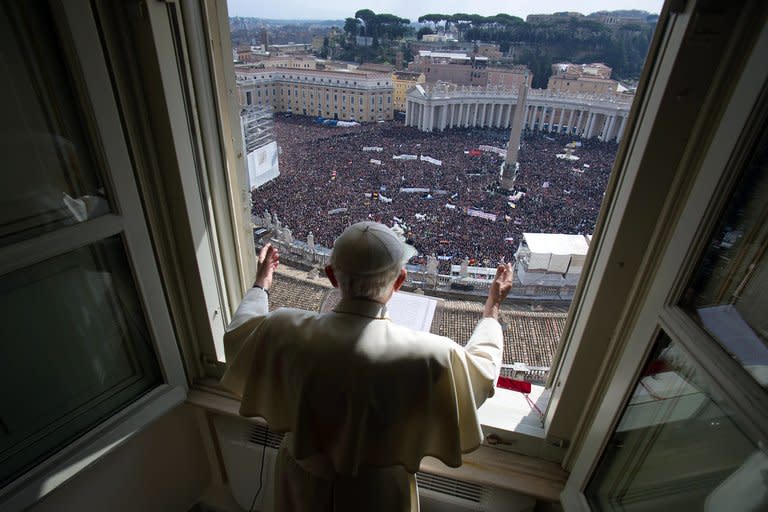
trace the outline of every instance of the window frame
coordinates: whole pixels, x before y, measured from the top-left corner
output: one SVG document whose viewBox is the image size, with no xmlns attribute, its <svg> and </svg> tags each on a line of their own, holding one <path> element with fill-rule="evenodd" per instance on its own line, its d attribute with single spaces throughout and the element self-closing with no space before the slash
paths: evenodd
<svg viewBox="0 0 768 512">
<path fill-rule="evenodd" d="M 768 73 L 763 64 L 768 57 L 768 28 L 765 24 L 765 8 L 753 4 L 730 19 L 715 19 L 700 2 L 690 2 L 683 11 L 672 14 L 681 21 L 673 31 L 678 33 L 679 46 L 669 45 L 664 59 L 672 59 L 692 45 L 700 45 L 697 51 L 707 54 L 706 44 L 719 44 L 723 49 L 712 85 L 698 111 L 683 119 L 689 123 L 692 143 L 683 148 L 684 157 L 673 171 L 676 175 L 674 186 L 662 192 L 665 203 L 659 214 L 656 231 L 649 245 L 651 252 L 642 263 L 638 280 L 628 294 L 620 324 L 613 336 L 610 358 L 606 358 L 591 400 L 591 412 L 581 418 L 582 440 L 572 448 L 566 460 L 572 471 L 562 495 L 563 507 L 574 510 L 590 510 L 584 492 L 632 393 L 659 331 L 664 330 L 691 359 L 716 392 L 728 400 L 741 427 L 756 441 L 768 439 L 768 427 L 758 412 L 768 410 L 768 396 L 740 365 L 735 361 L 677 305 L 697 266 L 745 162 L 752 154 L 752 145 L 768 117 Z M 726 41 L 703 44 L 695 35 L 700 29 L 696 22 L 708 24 L 713 33 L 728 34 Z M 670 12 L 660 15 L 661 22 Z"/>
<path fill-rule="evenodd" d="M 634 270 L 640 266 L 645 239 L 632 241 L 619 236 L 630 215 L 638 212 L 636 189 L 645 183 L 636 182 L 641 171 L 645 173 L 654 162 L 646 154 L 647 147 L 654 147 L 658 158 L 661 146 L 682 158 L 680 137 L 661 145 L 658 139 L 668 133 L 659 126 L 674 117 L 674 112 L 662 114 L 669 98 L 668 85 L 674 70 L 675 58 L 680 47 L 685 26 L 690 21 L 675 5 L 667 6 L 660 19 L 638 93 L 628 125 L 627 133 L 633 135 L 624 138 L 615 164 L 620 171 L 611 181 L 595 238 L 594 247 L 587 259 L 585 274 L 573 305 L 550 384 L 553 397 L 547 409 L 545 421 L 546 446 L 570 447 L 565 463 L 569 468 L 589 429 L 588 421 L 596 412 L 600 396 L 608 389 L 609 376 L 616 366 L 616 357 L 621 348 L 612 333 L 617 318 L 599 319 L 600 313 L 619 296 L 624 297 L 635 287 Z M 205 27 L 204 32 L 218 46 L 206 49 L 210 65 L 217 70 L 213 95 L 220 105 L 232 105 L 233 99 L 227 76 L 228 32 L 225 1 L 205 0 L 201 22 Z M 242 155 L 236 155 L 236 130 L 232 129 L 233 119 L 229 118 L 228 128 L 232 133 L 223 146 L 221 160 L 231 162 L 234 157 L 242 161 Z M 204 375 L 215 377 L 220 366 L 210 364 L 199 382 L 203 390 L 205 385 Z M 187 349 L 204 359 L 210 358 L 210 346 Z M 655 220 L 646 220 L 643 227 L 645 236 L 650 237 L 655 226 Z M 598 335 L 599 345 L 589 345 L 590 333 Z M 220 251 L 236 250 L 231 244 L 220 243 Z M 227 293 L 242 294 L 243 290 L 228 286 Z M 620 312 L 623 303 L 607 308 Z M 681 122 L 673 120 L 669 125 L 680 128 Z M 609 350 L 596 350 L 605 346 L 608 339 Z M 629 252 L 638 253 L 626 260 Z M 613 269 L 622 262 L 622 270 Z M 230 301 L 230 308 L 236 305 L 236 301 Z M 182 10 L 189 4 L 182 1 Z M 650 172 L 652 178 L 660 171 Z M 593 375 L 600 375 L 596 383 Z"/>
<path fill-rule="evenodd" d="M 142 428 L 183 402 L 187 395 L 188 383 L 155 254 L 145 209 L 134 172 L 134 161 L 129 150 L 127 139 L 112 83 L 108 58 L 104 51 L 95 15 L 87 1 L 50 3 L 67 66 L 72 73 L 79 107 L 83 107 L 86 127 L 96 145 L 95 154 L 102 163 L 100 170 L 109 194 L 111 213 L 55 230 L 0 248 L 0 273 L 5 274 L 114 236 L 120 236 L 135 288 L 151 338 L 151 345 L 160 370 L 163 382 L 110 415 L 67 444 L 59 447 L 50 455 L 0 490 L 0 504 L 4 510 L 21 510 L 38 501 L 103 456 L 122 444 Z"/>
</svg>

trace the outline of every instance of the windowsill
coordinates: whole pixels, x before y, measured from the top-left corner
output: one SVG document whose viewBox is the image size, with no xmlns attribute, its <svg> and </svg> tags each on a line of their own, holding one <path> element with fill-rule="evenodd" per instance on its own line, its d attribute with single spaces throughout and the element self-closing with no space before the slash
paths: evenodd
<svg viewBox="0 0 768 512">
<path fill-rule="evenodd" d="M 502 443 L 492 446 L 486 442 L 476 450 L 463 456 L 464 464 L 458 468 L 451 468 L 431 457 L 423 458 L 420 469 L 429 473 L 495 487 L 521 493 L 546 501 L 558 501 L 568 475 L 556 461 L 562 458 L 562 449 L 550 445 L 544 438 L 544 432 L 537 414 L 526 401 L 523 394 L 503 389 L 497 389 L 495 394 L 478 410 L 485 435 L 495 434 Z M 211 380 L 190 391 L 187 400 L 191 404 L 211 412 L 239 417 L 239 401 L 218 387 L 216 381 Z M 540 386 L 533 386 L 530 397 L 540 408 L 550 394 Z M 264 420 L 260 418 L 241 418 L 245 421 L 264 424 Z"/>
<path fill-rule="evenodd" d="M 90 431 L 4 488 L 0 490 L 0 508 L 4 511 L 24 510 L 39 501 L 59 487 L 106 456 L 133 437 L 150 424 L 184 401 L 187 393 L 182 388 L 163 384 Z"/>
</svg>

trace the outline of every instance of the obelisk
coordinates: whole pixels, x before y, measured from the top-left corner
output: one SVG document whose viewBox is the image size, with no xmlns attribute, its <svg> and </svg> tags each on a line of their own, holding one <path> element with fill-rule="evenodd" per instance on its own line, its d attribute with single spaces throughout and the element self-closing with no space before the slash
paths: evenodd
<svg viewBox="0 0 768 512">
<path fill-rule="evenodd" d="M 502 188 L 508 190 L 512 189 L 517 173 L 517 159 L 522 129 L 525 121 L 526 101 L 528 87 L 527 84 L 527 74 L 524 81 L 519 88 L 518 97 L 512 122 L 510 138 L 507 150 L 507 155 L 503 164 L 501 184 Z"/>
</svg>

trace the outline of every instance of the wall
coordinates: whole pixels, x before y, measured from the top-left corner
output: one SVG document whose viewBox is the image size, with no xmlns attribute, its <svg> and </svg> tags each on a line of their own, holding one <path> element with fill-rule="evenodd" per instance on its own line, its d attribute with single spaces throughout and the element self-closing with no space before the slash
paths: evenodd
<svg viewBox="0 0 768 512">
<path fill-rule="evenodd" d="M 130 511 L 155 512 L 186 512 L 197 502 L 199 497 L 211 481 L 211 473 L 197 419 L 191 406 L 181 405 L 158 420 L 137 435 L 27 510 L 34 512 L 102 511 L 117 512 Z"/>
</svg>

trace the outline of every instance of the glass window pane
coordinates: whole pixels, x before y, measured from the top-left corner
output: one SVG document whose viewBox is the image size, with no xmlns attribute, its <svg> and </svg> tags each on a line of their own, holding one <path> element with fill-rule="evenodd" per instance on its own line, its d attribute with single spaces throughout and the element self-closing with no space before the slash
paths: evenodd
<svg viewBox="0 0 768 512">
<path fill-rule="evenodd" d="M 740 429 L 725 401 L 710 389 L 688 356 L 662 332 L 658 340 L 616 429 L 611 437 L 585 493 L 594 511 L 704 510 L 721 511 L 766 510 L 767 505 L 763 476 L 768 470 L 768 456 Z"/>
<path fill-rule="evenodd" d="M 3 163 L 0 184 L 0 247 L 65 225 L 83 221 L 108 212 L 110 208 L 102 179 L 97 170 L 94 151 L 99 145 L 92 134 L 87 133 L 84 111 L 79 106 L 71 74 L 66 65 L 66 56 L 56 36 L 56 28 L 47 2 L 1 2 L 0 5 L 0 92 L 2 104 L 0 119 L 0 157 Z"/>
<path fill-rule="evenodd" d="M 768 175 L 768 131 L 765 130 L 714 234 L 683 301 L 683 305 L 693 318 L 703 327 L 763 386 L 768 386 L 768 296 L 765 292 L 768 287 Z"/>
<path fill-rule="evenodd" d="M 115 412 L 161 382 L 161 376 L 151 343 L 148 329 L 126 258 L 121 238 L 116 236 L 0 277 L 0 307 L 5 319 L 0 325 L 0 386 L 4 391 L 0 397 L 0 487 L 27 467 Z"/>
</svg>

